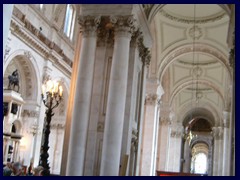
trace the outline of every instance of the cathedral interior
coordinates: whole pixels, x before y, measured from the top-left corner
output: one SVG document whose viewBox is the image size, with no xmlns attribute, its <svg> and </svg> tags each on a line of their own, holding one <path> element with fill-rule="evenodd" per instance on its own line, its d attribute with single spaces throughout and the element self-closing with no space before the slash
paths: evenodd
<svg viewBox="0 0 240 180">
<path fill-rule="evenodd" d="M 3 166 L 10 162 L 20 162 L 25 168 L 31 164 L 35 167 L 42 165 L 51 175 L 64 176 L 157 176 L 168 175 L 235 176 L 235 4 L 229 4 L 36 4 L 3 4 L 3 11 Z"/>
</svg>

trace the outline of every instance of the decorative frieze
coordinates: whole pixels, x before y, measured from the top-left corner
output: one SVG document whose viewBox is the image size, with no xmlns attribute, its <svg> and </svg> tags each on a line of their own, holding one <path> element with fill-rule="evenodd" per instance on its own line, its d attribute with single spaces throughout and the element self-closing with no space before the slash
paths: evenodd
<svg viewBox="0 0 240 180">
<path fill-rule="evenodd" d="M 38 118 L 39 114 L 39 111 L 25 109 L 25 110 L 22 111 L 22 116 L 25 117 Z"/>
<path fill-rule="evenodd" d="M 60 69 L 62 69 L 68 73 L 69 74 L 71 74 L 70 68 L 72 67 L 72 60 L 70 60 L 63 52 L 63 48 L 62 50 L 59 46 L 49 39 L 42 33 L 38 29 L 33 26 L 31 22 L 24 18 L 27 17 L 19 10 L 15 7 L 14 6 L 13 13 L 13 18 L 12 18 L 10 26 L 12 34 L 13 34 L 25 42 L 34 49 L 41 55 L 45 57 L 47 57 L 47 59 L 52 59 L 56 64 L 61 66 Z M 68 65 L 62 65 L 62 61 L 63 61 Z"/>
<path fill-rule="evenodd" d="M 222 19 L 226 14 L 227 13 L 223 12 L 219 14 L 219 13 L 214 16 L 212 16 L 208 18 L 194 19 L 183 18 L 175 16 L 172 15 L 163 9 L 159 10 L 159 12 L 165 17 L 174 21 L 182 23 L 191 24 L 195 24 L 193 23 L 199 24 L 203 24 L 211 22 L 214 22 Z"/>
</svg>

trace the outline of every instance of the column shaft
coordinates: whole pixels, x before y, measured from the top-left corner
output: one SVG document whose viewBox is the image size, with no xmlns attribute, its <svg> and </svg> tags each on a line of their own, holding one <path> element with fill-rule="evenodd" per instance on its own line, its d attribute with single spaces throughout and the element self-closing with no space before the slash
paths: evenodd
<svg viewBox="0 0 240 180">
<path fill-rule="evenodd" d="M 227 176 L 231 175 L 230 174 L 230 159 L 231 157 L 230 152 L 231 146 L 230 142 L 231 140 L 229 130 L 229 112 L 225 111 L 223 111 L 223 122 L 224 126 L 223 131 L 223 166 L 222 175 Z"/>
<path fill-rule="evenodd" d="M 115 38 L 112 65 L 110 76 L 109 94 L 108 95 L 106 116 L 105 123 L 103 144 L 102 153 L 101 166 L 100 175 L 118 176 L 119 170 L 121 147 L 122 137 L 124 117 L 125 106 L 126 98 L 127 82 L 128 68 L 129 55 L 130 41 L 131 34 L 125 30 L 121 29 L 119 31 L 115 31 Z"/>
<path fill-rule="evenodd" d="M 91 97 L 92 91 L 93 77 L 95 57 L 96 46 L 97 40 L 95 24 L 96 19 L 87 17 L 84 21 L 79 24 L 83 23 L 85 27 L 83 34 L 81 50 L 80 51 L 80 63 L 78 69 L 78 75 L 76 88 L 76 92 L 74 102 L 70 139 L 68 158 L 67 171 L 67 175 L 76 176 L 83 175 L 85 155 L 88 127 L 90 113 Z M 93 23 L 90 25 L 89 27 L 89 23 Z M 86 21 L 86 25 L 84 24 Z"/>
</svg>

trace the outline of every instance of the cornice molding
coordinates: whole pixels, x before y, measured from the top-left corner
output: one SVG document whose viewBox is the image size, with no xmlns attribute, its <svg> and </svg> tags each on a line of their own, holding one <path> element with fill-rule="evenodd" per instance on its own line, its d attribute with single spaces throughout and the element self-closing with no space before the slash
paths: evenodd
<svg viewBox="0 0 240 180">
<path fill-rule="evenodd" d="M 10 26 L 10 29 L 13 35 L 14 35 L 30 46 L 32 48 L 35 50 L 42 56 L 46 59 L 48 59 L 53 62 L 59 65 L 59 69 L 61 70 L 69 77 L 71 76 L 72 62 L 63 52 L 63 49 L 62 49 L 55 44 L 55 43 L 51 41 L 46 37 L 36 28 L 29 21 L 25 19 L 25 15 L 21 14 L 22 15 L 19 15 L 20 11 L 19 10 L 15 10 L 18 14 L 16 16 L 16 12 L 13 15 Z"/>
</svg>

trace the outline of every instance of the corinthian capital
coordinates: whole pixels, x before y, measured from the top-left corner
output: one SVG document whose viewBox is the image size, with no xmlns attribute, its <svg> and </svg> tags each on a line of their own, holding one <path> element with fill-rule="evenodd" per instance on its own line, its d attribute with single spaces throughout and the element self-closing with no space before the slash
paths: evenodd
<svg viewBox="0 0 240 180">
<path fill-rule="evenodd" d="M 83 34 L 83 36 L 96 36 L 96 31 L 100 23 L 101 19 L 101 17 L 99 16 L 79 16 L 79 17 L 78 21 L 81 27 L 81 31 Z"/>
<path fill-rule="evenodd" d="M 150 50 L 144 46 L 143 42 L 143 38 L 141 37 L 138 42 L 139 54 L 139 55 L 141 58 L 143 64 L 147 66 L 151 65 L 150 64 L 151 57 L 150 52 Z"/>
<path fill-rule="evenodd" d="M 133 31 L 135 27 L 134 22 L 135 22 L 135 18 L 134 20 L 133 16 L 111 16 L 110 19 L 110 21 L 114 27 L 114 32 L 115 30 L 116 35 L 123 35 L 127 36 L 126 35 L 130 37 L 131 36 Z"/>
</svg>

